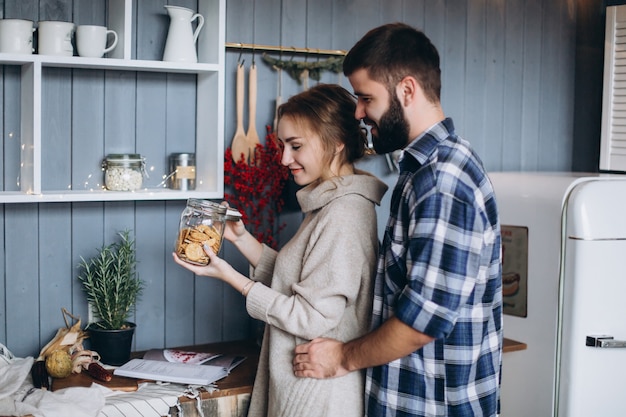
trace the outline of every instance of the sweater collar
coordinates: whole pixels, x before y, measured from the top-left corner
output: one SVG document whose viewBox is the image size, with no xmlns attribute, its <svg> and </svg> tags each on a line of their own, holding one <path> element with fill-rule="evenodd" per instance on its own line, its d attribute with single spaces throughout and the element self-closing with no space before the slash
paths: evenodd
<svg viewBox="0 0 626 417">
<path fill-rule="evenodd" d="M 348 194 L 355 194 L 360 195 L 378 205 L 380 205 L 383 196 L 387 189 L 387 185 L 374 176 L 364 171 L 355 170 L 355 174 L 332 178 L 319 183 L 310 184 L 299 190 L 296 194 L 297 199 L 304 214 L 305 213 L 322 208 L 333 200 Z"/>
</svg>

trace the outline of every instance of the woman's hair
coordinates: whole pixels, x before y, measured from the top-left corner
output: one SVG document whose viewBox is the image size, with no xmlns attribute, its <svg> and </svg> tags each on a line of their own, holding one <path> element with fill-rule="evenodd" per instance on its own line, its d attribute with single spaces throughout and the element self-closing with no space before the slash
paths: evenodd
<svg viewBox="0 0 626 417">
<path fill-rule="evenodd" d="M 365 154 L 367 139 L 359 121 L 355 118 L 356 102 L 352 95 L 341 86 L 330 84 L 319 84 L 309 89 L 289 98 L 287 102 L 280 105 L 277 111 L 278 122 L 284 117 L 288 117 L 305 130 L 319 136 L 325 153 L 324 161 L 329 164 L 335 155 L 335 148 L 337 144 L 343 143 L 344 147 L 338 156 L 340 164 L 353 163 Z"/>
<path fill-rule="evenodd" d="M 440 100 L 441 82 L 440 59 L 436 48 L 424 33 L 404 23 L 391 23 L 370 30 L 362 39 L 358 41 L 345 57 L 343 64 L 343 73 L 348 76 L 360 69 L 365 69 L 371 79 L 384 84 L 391 93 L 395 87 L 405 76 L 413 76 L 418 81 L 426 97 L 432 102 L 437 104 Z"/>
</svg>

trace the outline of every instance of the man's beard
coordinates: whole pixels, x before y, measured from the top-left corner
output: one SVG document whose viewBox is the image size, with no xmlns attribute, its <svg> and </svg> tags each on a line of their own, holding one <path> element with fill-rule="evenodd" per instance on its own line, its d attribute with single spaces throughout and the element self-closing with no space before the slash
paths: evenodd
<svg viewBox="0 0 626 417">
<path fill-rule="evenodd" d="M 377 126 L 377 135 L 372 134 L 372 142 L 374 149 L 377 154 L 385 154 L 402 148 L 406 146 L 409 140 L 409 126 L 404 117 L 402 106 L 395 94 L 392 94 L 391 96 L 389 109 L 383 114 Z"/>
</svg>

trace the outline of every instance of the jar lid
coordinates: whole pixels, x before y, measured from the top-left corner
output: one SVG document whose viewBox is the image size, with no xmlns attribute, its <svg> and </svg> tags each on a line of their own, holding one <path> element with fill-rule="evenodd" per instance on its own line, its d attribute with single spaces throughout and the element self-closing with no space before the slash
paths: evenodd
<svg viewBox="0 0 626 417">
<path fill-rule="evenodd" d="M 106 157 L 107 160 L 116 160 L 135 161 L 143 161 L 143 159 L 140 154 L 108 154 Z"/>
<path fill-rule="evenodd" d="M 237 221 L 241 219 L 242 218 L 242 214 L 237 210 L 233 208 L 228 208 L 226 214 L 225 219 L 228 221 Z"/>
<path fill-rule="evenodd" d="M 173 153 L 171 154 L 170 155 L 170 159 L 175 160 L 180 159 L 178 160 L 195 159 L 195 153 Z"/>
<path fill-rule="evenodd" d="M 190 198 L 187 203 L 189 205 L 198 207 L 202 209 L 212 210 L 220 214 L 226 214 L 227 210 L 227 207 L 217 203 L 207 200 L 198 199 Z"/>
</svg>

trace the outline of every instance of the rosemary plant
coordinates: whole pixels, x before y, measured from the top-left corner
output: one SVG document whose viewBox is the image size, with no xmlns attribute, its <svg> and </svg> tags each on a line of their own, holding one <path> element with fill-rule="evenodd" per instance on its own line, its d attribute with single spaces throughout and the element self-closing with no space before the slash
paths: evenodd
<svg viewBox="0 0 626 417">
<path fill-rule="evenodd" d="M 130 237 L 130 231 L 126 230 L 119 233 L 120 241 L 102 247 L 97 255 L 87 261 L 82 256 L 79 266 L 81 272 L 78 277 L 86 294 L 87 299 L 97 315 L 99 322 L 89 324 L 107 330 L 117 330 L 125 328 L 128 319 L 143 288 L 143 283 L 138 277 L 136 270 L 136 256 L 134 242 Z"/>
</svg>

